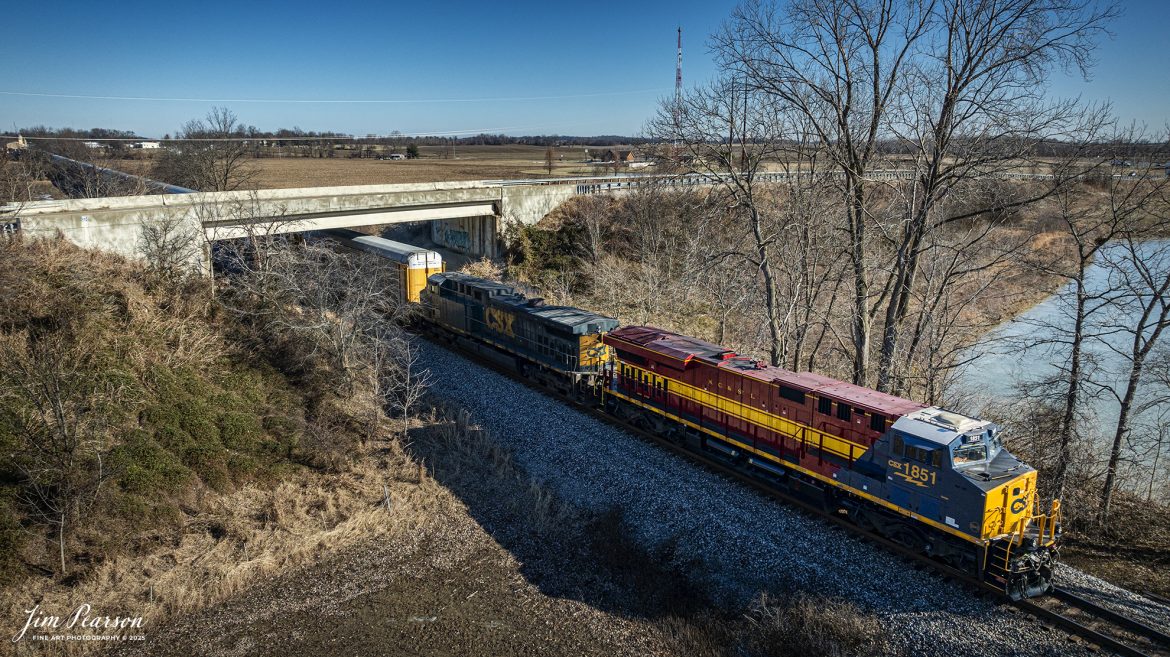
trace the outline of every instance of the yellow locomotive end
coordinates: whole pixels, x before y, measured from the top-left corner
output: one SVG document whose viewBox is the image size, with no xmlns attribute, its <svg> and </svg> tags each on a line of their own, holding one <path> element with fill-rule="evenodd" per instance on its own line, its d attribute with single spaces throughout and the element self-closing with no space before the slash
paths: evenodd
<svg viewBox="0 0 1170 657">
<path fill-rule="evenodd" d="M 992 539 L 1016 532 L 1022 524 L 1026 525 L 1034 514 L 1037 475 L 1036 471 L 1031 471 L 986 492 L 982 538 Z"/>
<path fill-rule="evenodd" d="M 610 349 L 602 341 L 602 333 L 582 335 L 579 339 L 579 364 L 582 369 L 595 370 L 608 363 L 611 359 Z"/>
<path fill-rule="evenodd" d="M 445 263 L 437 252 L 426 250 L 421 250 L 410 254 L 405 263 L 400 265 L 400 275 L 403 280 L 402 296 L 405 300 L 412 303 L 420 303 L 420 292 L 426 287 L 428 279 L 432 274 L 445 272 Z"/>
<path fill-rule="evenodd" d="M 1032 470 L 986 492 L 982 538 L 989 540 L 1007 538 L 1014 545 L 1019 545 L 1029 539 L 1038 547 L 1054 545 L 1058 537 L 1060 518 L 1060 500 L 1053 500 L 1047 509 L 1042 508 L 1037 487 L 1037 471 Z"/>
</svg>

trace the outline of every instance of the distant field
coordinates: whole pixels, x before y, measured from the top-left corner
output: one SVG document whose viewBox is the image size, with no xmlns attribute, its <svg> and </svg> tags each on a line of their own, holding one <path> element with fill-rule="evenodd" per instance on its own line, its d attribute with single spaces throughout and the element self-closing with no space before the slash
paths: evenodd
<svg viewBox="0 0 1170 657">
<path fill-rule="evenodd" d="M 532 178 L 548 177 L 544 147 L 517 145 L 500 146 L 456 146 L 453 159 L 441 159 L 439 147 L 420 147 L 420 158 L 413 160 L 384 160 L 349 158 L 347 151 L 337 151 L 335 158 L 263 158 L 246 161 L 258 169 L 255 186 L 260 189 L 431 182 L 459 180 Z M 554 148 L 553 177 L 591 175 L 603 172 L 599 167 L 585 163 L 586 147 Z M 111 166 L 133 173 L 147 173 L 150 162 L 141 160 L 118 160 Z M 609 149 L 601 147 L 588 147 L 591 153 L 599 154 Z M 614 150 L 627 150 L 631 147 L 615 147 Z"/>
</svg>

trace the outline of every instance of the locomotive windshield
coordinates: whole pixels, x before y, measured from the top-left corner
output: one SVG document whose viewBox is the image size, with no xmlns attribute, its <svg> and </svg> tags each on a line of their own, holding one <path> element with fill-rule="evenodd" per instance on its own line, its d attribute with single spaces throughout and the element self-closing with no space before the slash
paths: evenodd
<svg viewBox="0 0 1170 657">
<path fill-rule="evenodd" d="M 987 449 L 985 445 L 981 444 L 969 444 L 956 446 L 953 453 L 953 465 L 958 466 L 986 461 L 987 456 Z"/>
</svg>

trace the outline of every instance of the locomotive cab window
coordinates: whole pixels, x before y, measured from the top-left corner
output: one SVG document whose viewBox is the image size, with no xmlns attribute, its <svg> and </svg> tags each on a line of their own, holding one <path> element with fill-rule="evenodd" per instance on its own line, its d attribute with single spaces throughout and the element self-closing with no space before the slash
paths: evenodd
<svg viewBox="0 0 1170 657">
<path fill-rule="evenodd" d="M 849 421 L 852 415 L 852 410 L 850 405 L 838 402 L 836 415 L 838 419 Z"/>
<path fill-rule="evenodd" d="M 953 455 L 953 462 L 955 466 L 960 466 L 968 464 L 981 462 L 986 460 L 987 451 L 985 445 L 981 444 L 973 445 L 961 445 L 954 448 Z"/>
<path fill-rule="evenodd" d="M 916 446 L 907 445 L 905 448 L 905 454 L 906 458 L 925 464 L 939 466 L 941 463 L 941 455 L 939 451 Z"/>
<path fill-rule="evenodd" d="M 877 413 L 871 413 L 869 426 L 871 430 L 878 432 L 885 432 L 886 417 Z"/>
</svg>

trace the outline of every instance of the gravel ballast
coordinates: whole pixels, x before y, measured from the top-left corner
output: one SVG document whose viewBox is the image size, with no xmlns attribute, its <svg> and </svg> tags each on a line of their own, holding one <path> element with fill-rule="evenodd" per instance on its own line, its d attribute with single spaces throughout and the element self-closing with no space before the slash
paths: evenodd
<svg viewBox="0 0 1170 657">
<path fill-rule="evenodd" d="M 810 517 L 707 470 L 690 461 L 619 430 L 436 345 L 420 340 L 420 366 L 432 370 L 432 393 L 465 407 L 532 478 L 541 481 L 569 504 L 599 512 L 618 506 L 636 541 L 652 552 L 673 544 L 672 556 L 718 604 L 734 609 L 742 608 L 761 591 L 779 599 L 796 589 L 844 598 L 880 616 L 896 645 L 914 655 L 1088 655 L 1090 651 L 1061 632 L 1050 630 L 999 602 L 978 597 L 966 589 L 881 550 L 824 521 Z M 1166 608 L 1067 568 L 1060 572 L 1061 584 L 1100 592 L 1095 599 L 1119 599 L 1122 612 L 1141 607 L 1146 622 L 1165 624 L 1170 613 Z"/>
</svg>

